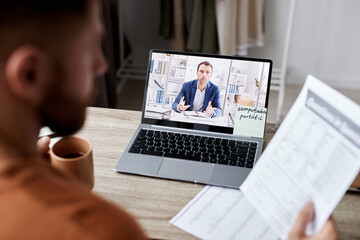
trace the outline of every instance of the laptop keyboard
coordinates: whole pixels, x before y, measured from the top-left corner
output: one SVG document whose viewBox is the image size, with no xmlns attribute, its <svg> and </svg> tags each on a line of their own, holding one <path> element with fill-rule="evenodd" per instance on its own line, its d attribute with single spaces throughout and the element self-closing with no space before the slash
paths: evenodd
<svg viewBox="0 0 360 240">
<path fill-rule="evenodd" d="M 130 153 L 134 153 L 159 156 L 205 162 L 215 164 L 219 164 L 250 168 L 253 168 L 257 146 L 256 142 L 241 141 L 230 139 L 212 137 L 200 136 L 195 135 L 152 130 L 141 129 L 129 151 Z"/>
</svg>

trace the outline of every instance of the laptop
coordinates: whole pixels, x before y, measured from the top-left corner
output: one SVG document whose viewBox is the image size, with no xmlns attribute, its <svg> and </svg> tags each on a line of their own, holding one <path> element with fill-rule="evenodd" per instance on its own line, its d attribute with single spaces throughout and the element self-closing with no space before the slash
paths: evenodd
<svg viewBox="0 0 360 240">
<path fill-rule="evenodd" d="M 246 178 L 256 163 L 262 151 L 267 108 L 268 104 L 272 65 L 272 61 L 267 59 L 258 59 L 197 53 L 178 52 L 163 50 L 150 50 L 141 122 L 115 167 L 115 171 L 119 172 L 220 186 L 238 188 Z M 238 124 L 236 117 L 240 108 L 245 109 L 260 109 L 265 110 L 265 120 L 255 126 L 251 122 L 246 124 Z"/>
</svg>

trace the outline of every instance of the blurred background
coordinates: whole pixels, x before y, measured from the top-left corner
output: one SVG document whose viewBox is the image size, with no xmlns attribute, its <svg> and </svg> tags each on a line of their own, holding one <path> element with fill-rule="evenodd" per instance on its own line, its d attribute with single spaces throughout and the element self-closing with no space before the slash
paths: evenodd
<svg viewBox="0 0 360 240">
<path fill-rule="evenodd" d="M 110 0 L 103 1 L 102 11 L 106 32 L 103 46 L 105 54 L 109 62 L 109 70 L 100 85 L 100 94 L 94 106 L 136 110 L 142 110 L 143 97 L 148 59 L 150 49 L 161 49 L 210 53 L 273 59 L 274 66 L 269 105 L 268 122 L 282 121 L 299 93 L 307 75 L 311 74 L 343 93 L 360 104 L 360 72 L 358 55 L 360 57 L 360 28 L 356 26 L 360 19 L 358 12 L 360 1 L 356 0 L 300 0 L 161 0 Z"/>
</svg>

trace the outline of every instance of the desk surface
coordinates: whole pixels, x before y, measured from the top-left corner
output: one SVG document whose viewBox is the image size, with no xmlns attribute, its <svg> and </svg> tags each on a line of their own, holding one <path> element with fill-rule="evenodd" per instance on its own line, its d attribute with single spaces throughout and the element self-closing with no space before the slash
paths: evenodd
<svg viewBox="0 0 360 240">
<path fill-rule="evenodd" d="M 117 173 L 113 169 L 118 160 L 140 122 L 141 118 L 141 112 L 137 111 L 119 110 L 99 108 L 92 107 L 88 109 L 88 117 L 84 127 L 78 134 L 91 142 L 93 146 L 95 173 L 95 183 L 94 192 L 122 207 L 135 216 L 143 227 L 148 235 L 150 239 L 196 239 L 195 237 L 169 224 L 169 220 L 177 214 L 199 191 L 203 189 L 204 185 L 125 174 Z M 360 194 L 354 193 L 347 193 L 338 206 L 333 214 L 341 239 L 359 239 L 360 235 Z M 266 124 L 265 145 L 267 144 L 277 129 L 277 125 L 273 124 Z"/>
</svg>

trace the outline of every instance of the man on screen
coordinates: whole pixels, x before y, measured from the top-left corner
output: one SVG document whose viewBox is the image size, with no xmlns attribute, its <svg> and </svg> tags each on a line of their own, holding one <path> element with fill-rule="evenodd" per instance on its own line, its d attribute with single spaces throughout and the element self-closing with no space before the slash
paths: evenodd
<svg viewBox="0 0 360 240">
<path fill-rule="evenodd" d="M 177 112 L 180 112 L 188 110 L 203 112 L 210 117 L 216 117 L 222 114 L 222 110 L 220 104 L 220 97 L 219 88 L 208 80 L 212 77 L 213 67 L 209 61 L 203 61 L 198 65 L 197 70 L 197 79 L 184 83 L 180 92 L 172 105 L 172 109 Z"/>
</svg>

